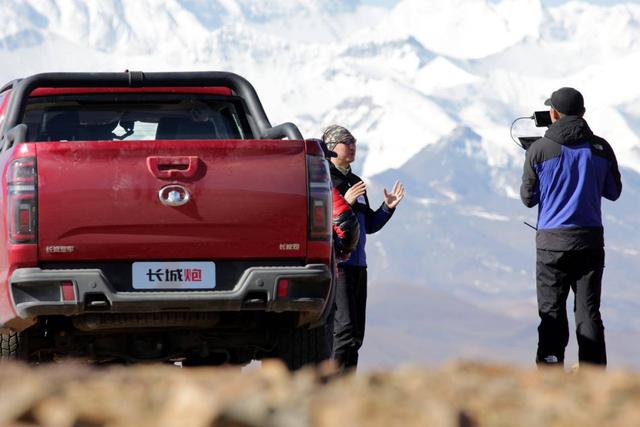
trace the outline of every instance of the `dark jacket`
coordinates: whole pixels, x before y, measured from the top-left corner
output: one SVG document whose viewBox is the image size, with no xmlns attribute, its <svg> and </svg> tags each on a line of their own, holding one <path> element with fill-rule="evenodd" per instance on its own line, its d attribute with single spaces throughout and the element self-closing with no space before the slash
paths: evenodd
<svg viewBox="0 0 640 427">
<path fill-rule="evenodd" d="M 370 208 L 368 199 L 366 194 L 353 204 L 352 208 L 358 219 L 360 230 L 359 240 L 356 248 L 352 253 L 351 257 L 340 265 L 363 267 L 367 267 L 365 250 L 366 238 L 366 234 L 371 234 L 380 230 L 392 216 L 394 210 L 387 207 L 384 203 L 375 212 Z M 330 167 L 333 185 L 343 196 L 351 186 L 362 180 L 350 170 L 346 175 L 336 168 L 332 163 Z"/>
<path fill-rule="evenodd" d="M 333 212 L 332 216 L 333 220 L 333 238 L 336 257 L 338 261 L 346 261 L 351 255 L 352 251 L 356 248 L 359 238 L 360 231 L 358 219 L 350 206 L 336 188 L 333 188 Z"/>
<path fill-rule="evenodd" d="M 551 125 L 543 137 L 532 144 L 526 153 L 521 189 L 521 199 L 528 208 L 538 205 L 538 230 L 536 240 L 538 249 L 562 251 L 604 247 L 603 228 L 601 213 L 601 196 L 614 201 L 620 196 L 622 188 L 621 178 L 615 154 L 607 141 L 593 134 L 585 120 L 576 116 L 566 116 Z"/>
</svg>

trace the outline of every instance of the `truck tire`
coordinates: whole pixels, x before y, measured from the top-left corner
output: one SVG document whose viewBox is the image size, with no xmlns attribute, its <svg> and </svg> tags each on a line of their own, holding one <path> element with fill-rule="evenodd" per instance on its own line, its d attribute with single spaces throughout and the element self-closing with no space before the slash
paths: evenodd
<svg viewBox="0 0 640 427">
<path fill-rule="evenodd" d="M 7 360 L 11 359 L 18 360 L 27 360 L 26 341 L 24 334 L 19 332 L 12 332 L 5 334 L 0 334 L 0 360 Z"/>
<path fill-rule="evenodd" d="M 313 329 L 290 327 L 281 328 L 277 350 L 277 357 L 283 361 L 289 369 L 293 371 L 301 368 L 306 365 L 313 364 L 317 364 L 329 358 L 330 352 L 327 336 L 327 331 L 324 325 Z"/>
</svg>

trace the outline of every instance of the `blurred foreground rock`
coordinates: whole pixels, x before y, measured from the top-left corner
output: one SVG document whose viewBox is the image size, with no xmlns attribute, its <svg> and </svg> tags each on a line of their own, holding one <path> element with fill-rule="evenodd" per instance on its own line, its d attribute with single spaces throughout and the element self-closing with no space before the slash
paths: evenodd
<svg viewBox="0 0 640 427">
<path fill-rule="evenodd" d="M 152 365 L 131 367 L 93 368 L 78 364 L 60 364 L 41 367 L 31 367 L 15 363 L 0 364 L 0 426 L 40 426 L 58 427 L 137 426 L 222 427 L 277 426 L 376 426 L 493 427 L 640 426 L 640 374 L 583 369 L 575 375 L 556 370 L 535 371 L 476 364 L 455 364 L 436 370 L 407 367 L 388 372 L 369 372 L 326 380 L 323 372 L 308 369 L 291 376 L 278 362 L 265 362 L 261 368 L 247 373 L 233 368 L 182 368 Z"/>
</svg>

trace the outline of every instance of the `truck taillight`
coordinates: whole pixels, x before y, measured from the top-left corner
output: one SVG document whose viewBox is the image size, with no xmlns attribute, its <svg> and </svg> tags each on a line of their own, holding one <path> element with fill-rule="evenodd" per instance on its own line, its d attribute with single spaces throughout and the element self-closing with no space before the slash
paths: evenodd
<svg viewBox="0 0 640 427">
<path fill-rule="evenodd" d="M 321 155 L 311 155 L 315 151 L 307 150 L 307 163 L 309 190 L 309 239 L 314 240 L 329 240 L 331 237 L 331 222 L 332 202 L 330 174 L 327 160 Z M 314 142 L 307 141 L 307 145 Z"/>
<path fill-rule="evenodd" d="M 36 162 L 35 158 L 29 157 L 17 159 L 11 162 L 7 170 L 6 178 L 8 189 L 8 218 L 9 238 L 11 243 L 37 243 L 37 179 Z"/>
</svg>

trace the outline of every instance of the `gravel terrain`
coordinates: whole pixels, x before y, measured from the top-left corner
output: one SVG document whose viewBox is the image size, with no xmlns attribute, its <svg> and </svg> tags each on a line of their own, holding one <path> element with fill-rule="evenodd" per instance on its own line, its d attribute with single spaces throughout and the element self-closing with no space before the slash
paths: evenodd
<svg viewBox="0 0 640 427">
<path fill-rule="evenodd" d="M 66 363 L 37 367 L 14 363 L 0 363 L 0 426 L 98 427 L 113 426 L 247 427 L 252 426 L 365 426 L 504 427 L 640 426 L 640 374 L 582 368 L 577 374 L 554 369 L 538 371 L 471 363 L 454 363 L 435 369 L 408 366 L 385 372 L 367 371 L 356 375 L 334 376 L 330 366 L 302 370 L 292 375 L 278 362 L 268 360 L 260 368 L 242 371 L 236 368 L 182 368 L 159 365 L 96 368 L 80 364 Z"/>
</svg>

